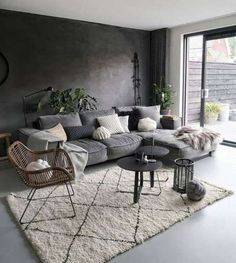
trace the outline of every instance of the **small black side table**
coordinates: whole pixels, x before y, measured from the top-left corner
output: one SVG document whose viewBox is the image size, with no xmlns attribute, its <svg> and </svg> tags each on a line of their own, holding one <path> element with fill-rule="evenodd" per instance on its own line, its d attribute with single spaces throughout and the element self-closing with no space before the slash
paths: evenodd
<svg viewBox="0 0 236 263">
<path fill-rule="evenodd" d="M 166 156 L 169 152 L 170 151 L 166 148 L 161 146 L 156 146 L 152 145 L 150 146 L 142 146 L 137 149 L 136 153 L 143 153 L 149 157 L 157 159 Z M 151 187 L 155 186 L 154 185 L 154 171 L 152 172 L 150 172 L 150 177 Z M 167 182 L 169 178 L 168 176 L 166 179 L 162 180 L 159 181 L 161 182 Z"/>
<path fill-rule="evenodd" d="M 120 158 L 117 162 L 117 165 L 123 169 L 135 172 L 134 189 L 133 203 L 137 203 L 139 200 L 143 185 L 143 172 L 150 172 L 150 175 L 153 174 L 153 185 L 151 181 L 151 187 L 155 186 L 154 185 L 154 172 L 163 166 L 161 161 L 158 161 L 154 163 L 150 163 L 144 164 L 135 160 L 137 159 L 134 157 L 126 157 L 121 159 Z M 160 187 L 160 191 L 161 193 L 161 189 Z"/>
</svg>

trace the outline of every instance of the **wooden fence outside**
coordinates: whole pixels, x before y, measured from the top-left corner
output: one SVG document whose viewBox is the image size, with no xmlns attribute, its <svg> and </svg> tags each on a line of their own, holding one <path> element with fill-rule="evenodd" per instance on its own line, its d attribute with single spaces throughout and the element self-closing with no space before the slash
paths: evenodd
<svg viewBox="0 0 236 263">
<path fill-rule="evenodd" d="M 217 101 L 223 103 L 230 103 L 230 109 L 236 109 L 236 63 L 220 63 L 210 62 L 206 64 L 206 88 L 209 89 L 209 95 L 207 101 Z M 187 115 L 189 123 L 198 122 L 200 118 L 201 80 L 201 62 L 191 61 L 190 60 L 188 70 L 187 105 Z"/>
</svg>

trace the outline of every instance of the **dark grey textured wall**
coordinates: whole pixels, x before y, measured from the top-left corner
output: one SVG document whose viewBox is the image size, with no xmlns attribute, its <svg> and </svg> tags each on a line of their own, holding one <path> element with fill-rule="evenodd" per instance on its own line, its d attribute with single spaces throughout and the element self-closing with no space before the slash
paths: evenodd
<svg viewBox="0 0 236 263">
<path fill-rule="evenodd" d="M 64 19 L 0 10 L 0 49 L 8 59 L 10 67 L 10 74 L 8 79 L 0 88 L 0 131 L 13 131 L 20 127 L 24 126 L 24 121 L 22 107 L 22 96 L 35 91 L 51 86 L 57 89 L 84 87 L 90 95 L 95 96 L 98 100 L 100 109 L 116 105 L 128 105 L 133 104 L 133 90 L 131 77 L 133 72 L 131 60 L 135 51 L 137 51 L 140 59 L 140 74 L 142 82 L 142 97 L 144 105 L 148 101 L 149 79 L 150 33 L 146 31 L 122 28 L 72 20 Z"/>
</svg>

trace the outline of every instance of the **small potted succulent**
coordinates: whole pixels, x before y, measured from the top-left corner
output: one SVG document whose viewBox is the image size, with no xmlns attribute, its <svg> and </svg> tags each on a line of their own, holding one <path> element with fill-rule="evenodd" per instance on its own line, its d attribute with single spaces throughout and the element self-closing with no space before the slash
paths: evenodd
<svg viewBox="0 0 236 263">
<path fill-rule="evenodd" d="M 208 124 L 213 124 L 217 121 L 219 114 L 221 110 L 221 106 L 220 103 L 216 102 L 206 102 L 205 105 L 205 123 Z"/>
</svg>

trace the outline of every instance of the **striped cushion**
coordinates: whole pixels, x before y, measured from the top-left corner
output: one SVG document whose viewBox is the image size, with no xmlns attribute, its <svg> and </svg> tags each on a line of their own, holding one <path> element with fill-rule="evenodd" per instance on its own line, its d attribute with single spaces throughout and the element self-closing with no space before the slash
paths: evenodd
<svg viewBox="0 0 236 263">
<path fill-rule="evenodd" d="M 121 124 L 117 114 L 113 114 L 115 115 L 111 115 L 100 117 L 97 118 L 97 119 L 100 125 L 104 127 L 110 131 L 110 134 L 124 133 L 125 132 Z"/>
</svg>

